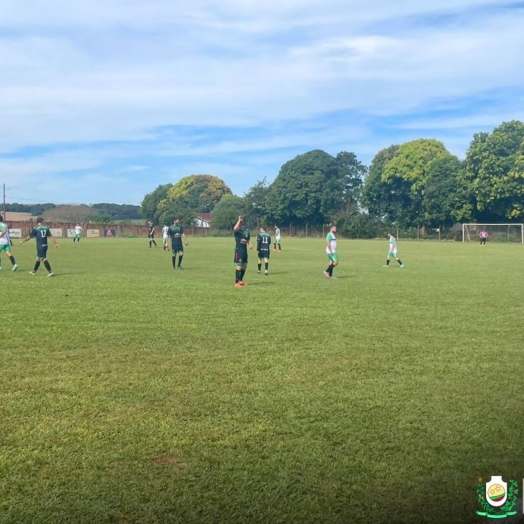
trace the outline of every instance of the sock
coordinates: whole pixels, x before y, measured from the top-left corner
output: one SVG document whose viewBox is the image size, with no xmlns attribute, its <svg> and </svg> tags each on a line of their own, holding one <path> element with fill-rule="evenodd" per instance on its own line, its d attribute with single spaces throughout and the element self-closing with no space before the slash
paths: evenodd
<svg viewBox="0 0 524 524">
<path fill-rule="evenodd" d="M 241 279 L 241 271 L 237 269 L 236 268 L 235 275 L 235 283 L 238 283 Z"/>
<path fill-rule="evenodd" d="M 156 248 L 157 246 L 156 241 L 152 240 L 154 241 L 152 241 Z"/>
<path fill-rule="evenodd" d="M 279 242 L 278 246 L 280 252 L 281 250 L 281 244 Z"/>
<path fill-rule="evenodd" d="M 330 264 L 327 271 L 328 271 L 329 276 L 331 277 L 332 275 L 334 266 L 331 264 Z"/>
<path fill-rule="evenodd" d="M 36 272 L 38 269 L 40 265 L 40 260 L 37 260 L 34 267 L 33 271 Z"/>
<path fill-rule="evenodd" d="M 402 263 L 400 259 L 397 259 L 398 264 L 401 265 L 402 265 Z"/>
<path fill-rule="evenodd" d="M 276 241 L 274 244 L 274 250 L 276 250 L 277 246 Z"/>
<path fill-rule="evenodd" d="M 325 271 L 325 272 L 329 273 L 330 271 L 331 264 L 329 265 L 328 266 Z"/>
<path fill-rule="evenodd" d="M 240 272 L 240 280 L 242 281 L 244 280 L 244 276 L 246 271 L 246 269 L 241 269 Z"/>
<path fill-rule="evenodd" d="M 265 269 L 267 272 L 269 264 L 267 261 L 265 264 Z"/>
<path fill-rule="evenodd" d="M 152 243 L 150 240 L 149 242 L 149 246 L 151 249 L 152 245 Z"/>
<path fill-rule="evenodd" d="M 175 268 L 176 266 L 176 255 L 173 255 L 172 258 L 172 267 Z"/>
<path fill-rule="evenodd" d="M 48 271 L 50 274 L 52 271 L 51 267 L 48 261 L 46 260 L 43 261 L 45 267 Z"/>
<path fill-rule="evenodd" d="M 262 270 L 261 269 L 261 263 L 258 263 L 258 271 Z"/>
<path fill-rule="evenodd" d="M 182 262 L 182 259 L 183 257 L 179 255 L 178 267 L 180 267 Z"/>
<path fill-rule="evenodd" d="M 11 256 L 10 259 L 12 265 L 14 266 L 16 263 L 14 256 Z"/>
<path fill-rule="evenodd" d="M 386 265 L 389 266 L 390 262 L 390 261 L 388 258 L 386 261 Z"/>
</svg>

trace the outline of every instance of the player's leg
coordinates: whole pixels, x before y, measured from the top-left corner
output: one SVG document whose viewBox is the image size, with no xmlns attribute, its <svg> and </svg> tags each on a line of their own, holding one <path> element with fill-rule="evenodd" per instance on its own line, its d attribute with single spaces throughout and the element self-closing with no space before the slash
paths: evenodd
<svg viewBox="0 0 524 524">
<path fill-rule="evenodd" d="M 389 252 L 387 256 L 386 263 L 383 267 L 389 267 L 391 259 L 391 257 L 396 258 L 395 254 Z"/>
<path fill-rule="evenodd" d="M 183 269 L 182 265 L 182 260 L 184 256 L 184 254 L 183 250 L 178 252 L 178 261 L 177 268 L 181 270 Z"/>
<path fill-rule="evenodd" d="M 280 240 L 278 240 L 278 251 L 281 252 L 282 250 Z"/>
<path fill-rule="evenodd" d="M 265 266 L 265 272 L 264 272 L 266 276 L 268 275 L 269 261 L 269 254 L 268 252 L 265 256 L 264 260 Z"/>
<path fill-rule="evenodd" d="M 328 265 L 327 269 L 323 272 L 326 277 L 329 278 L 331 277 L 332 273 L 333 255 L 328 254 Z"/>
<path fill-rule="evenodd" d="M 33 270 L 29 272 L 30 274 L 35 275 L 38 270 L 40 266 L 41 262 L 40 258 L 37 256 Z"/>
<path fill-rule="evenodd" d="M 259 274 L 261 273 L 262 261 L 262 256 L 260 252 L 258 254 L 257 270 L 257 274 Z"/>
<path fill-rule="evenodd" d="M 12 265 L 12 271 L 17 271 L 18 267 L 18 265 L 17 265 L 14 257 L 10 250 L 6 252 L 6 253 L 9 258 Z"/>
<path fill-rule="evenodd" d="M 172 258 L 172 268 L 173 270 L 176 269 L 176 257 L 177 253 L 175 245 L 172 244 L 172 250 L 171 248 Z"/>
</svg>

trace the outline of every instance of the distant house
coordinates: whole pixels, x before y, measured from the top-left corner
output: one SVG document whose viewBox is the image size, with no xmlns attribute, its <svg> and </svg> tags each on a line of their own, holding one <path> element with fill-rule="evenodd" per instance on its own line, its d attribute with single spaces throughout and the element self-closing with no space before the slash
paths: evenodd
<svg viewBox="0 0 524 524">
<path fill-rule="evenodd" d="M 195 218 L 196 227 L 205 228 L 209 228 L 211 227 L 212 217 L 211 213 L 199 213 L 201 214 L 197 214 L 196 219 Z"/>
</svg>

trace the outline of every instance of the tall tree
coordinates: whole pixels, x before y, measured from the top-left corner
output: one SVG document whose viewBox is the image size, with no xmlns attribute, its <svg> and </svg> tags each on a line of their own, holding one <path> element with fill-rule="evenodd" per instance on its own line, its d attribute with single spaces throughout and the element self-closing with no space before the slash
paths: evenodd
<svg viewBox="0 0 524 524">
<path fill-rule="evenodd" d="M 244 210 L 242 211 L 248 224 L 258 224 L 267 222 L 267 202 L 266 202 L 269 189 L 266 178 L 256 182 L 244 195 Z"/>
<path fill-rule="evenodd" d="M 502 124 L 494 129 L 492 133 L 481 133 L 475 134 L 466 155 L 463 177 L 473 196 L 475 218 L 480 221 L 492 222 L 503 221 L 509 219 L 517 219 L 524 216 L 523 179 L 521 164 L 524 136 L 524 123 L 517 121 L 510 121 Z"/>
<path fill-rule="evenodd" d="M 224 195 L 214 208 L 212 212 L 213 222 L 213 227 L 221 229 L 232 229 L 238 219 L 238 216 L 244 214 L 245 206 L 245 199 L 234 195 Z"/>
<path fill-rule="evenodd" d="M 346 205 L 356 182 L 354 177 L 362 171 L 363 167 L 352 153 L 341 153 L 338 159 L 321 150 L 315 150 L 296 157 L 283 165 L 277 177 L 268 190 L 266 209 L 272 218 L 283 224 L 312 225 L 318 225 L 331 221 Z"/>
<path fill-rule="evenodd" d="M 166 184 L 162 185 L 159 185 L 152 193 L 146 194 L 142 202 L 141 206 L 141 210 L 142 216 L 153 223 L 158 224 L 159 222 L 159 217 L 158 208 L 160 203 L 167 198 L 168 191 L 174 185 L 170 184 Z"/>
</svg>

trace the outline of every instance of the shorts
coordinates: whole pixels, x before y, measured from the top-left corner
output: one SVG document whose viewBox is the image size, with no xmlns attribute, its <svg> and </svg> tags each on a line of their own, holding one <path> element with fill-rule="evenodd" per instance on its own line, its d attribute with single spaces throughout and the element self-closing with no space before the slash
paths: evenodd
<svg viewBox="0 0 524 524">
<path fill-rule="evenodd" d="M 153 240 L 155 236 L 154 234 L 149 234 L 148 237 L 149 239 Z"/>
<path fill-rule="evenodd" d="M 164 244 L 167 244 L 168 240 L 168 236 L 163 236 L 162 239 Z"/>
<path fill-rule="evenodd" d="M 172 243 L 172 253 L 183 253 L 184 251 L 183 245 L 182 242 L 175 242 L 177 243 Z"/>
<path fill-rule="evenodd" d="M 396 260 L 397 256 L 397 252 L 389 252 L 388 255 L 388 257 L 393 258 L 395 258 Z"/>
<path fill-rule="evenodd" d="M 81 237 L 81 235 L 79 234 L 75 234 L 75 238 L 74 236 L 75 239 L 80 239 Z"/>
<path fill-rule="evenodd" d="M 6 252 L 10 252 L 11 250 L 11 248 L 9 244 L 1 244 L 0 247 L 0 253 L 4 251 Z"/>
<path fill-rule="evenodd" d="M 234 261 L 235 264 L 239 266 L 247 266 L 248 262 L 248 256 L 247 249 L 245 250 L 235 250 Z"/>
<path fill-rule="evenodd" d="M 338 254 L 336 253 L 331 254 L 327 253 L 328 258 L 330 262 L 338 262 Z"/>
<path fill-rule="evenodd" d="M 270 256 L 270 251 L 259 251 L 258 254 L 258 258 L 261 259 L 265 259 L 269 260 Z"/>
<path fill-rule="evenodd" d="M 37 250 L 37 258 L 41 260 L 43 260 L 47 258 L 47 253 L 48 247 L 47 245 L 44 247 L 38 247 Z"/>
</svg>

